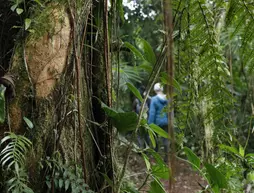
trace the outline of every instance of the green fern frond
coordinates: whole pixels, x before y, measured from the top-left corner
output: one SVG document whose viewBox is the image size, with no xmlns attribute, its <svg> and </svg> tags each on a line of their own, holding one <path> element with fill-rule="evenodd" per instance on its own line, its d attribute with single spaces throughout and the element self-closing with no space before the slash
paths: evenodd
<svg viewBox="0 0 254 193">
<path fill-rule="evenodd" d="M 34 193 L 34 191 L 30 188 L 27 186 L 28 182 L 28 176 L 26 172 L 22 166 L 20 169 L 17 163 L 15 163 L 15 171 L 16 175 L 12 177 L 12 178 L 8 180 L 6 184 L 7 184 L 8 190 L 6 191 L 10 192 L 15 193 L 13 192 L 20 193 Z"/>
<path fill-rule="evenodd" d="M 4 137 L 1 141 L 1 146 L 3 149 L 1 150 L 0 157 L 0 162 L 3 167 L 5 167 L 9 168 L 15 166 L 16 163 L 19 167 L 20 167 L 24 165 L 25 157 L 26 153 L 28 152 L 32 145 L 31 141 L 25 137 L 20 135 L 17 135 L 11 132 L 8 132 L 6 137 Z M 7 145 L 4 147 L 3 147 L 6 143 Z"/>
</svg>

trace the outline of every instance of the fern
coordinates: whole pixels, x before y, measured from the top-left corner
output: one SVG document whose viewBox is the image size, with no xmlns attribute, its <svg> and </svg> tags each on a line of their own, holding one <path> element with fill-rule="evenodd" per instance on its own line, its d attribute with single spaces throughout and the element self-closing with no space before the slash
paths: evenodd
<svg viewBox="0 0 254 193">
<path fill-rule="evenodd" d="M 177 52 L 176 59 L 176 78 L 185 88 L 183 95 L 177 98 L 181 103 L 178 102 L 177 107 L 179 119 L 177 121 L 178 126 L 182 128 L 189 128 L 192 133 L 198 138 L 197 140 L 201 143 L 205 142 L 206 146 L 206 154 L 213 148 L 213 136 L 221 127 L 225 114 L 225 110 L 233 106 L 233 98 L 228 88 L 226 83 L 230 81 L 230 76 L 229 69 L 225 55 L 225 47 L 221 40 L 225 27 L 225 23 L 227 3 L 221 1 L 192 0 L 183 2 L 175 5 L 179 11 L 175 18 L 177 25 L 174 29 L 178 31 L 178 35 L 175 39 L 175 43 Z"/>
<path fill-rule="evenodd" d="M 12 167 L 17 164 L 20 167 L 25 165 L 25 156 L 28 151 L 31 147 L 32 145 L 31 141 L 26 138 L 26 137 L 19 135 L 17 135 L 11 132 L 7 132 L 8 135 L 1 140 L 1 146 L 3 146 L 6 142 L 7 144 L 3 149 L 0 154 L 0 163 L 1 163 L 3 167 L 7 167 L 8 168 Z"/>
<path fill-rule="evenodd" d="M 28 182 L 28 176 L 24 168 L 19 168 L 19 167 L 17 163 L 15 163 L 15 176 L 11 178 L 11 179 L 6 182 L 8 189 L 7 191 L 9 192 L 16 193 L 34 193 L 34 191 L 30 188 L 27 186 Z"/>
<path fill-rule="evenodd" d="M 254 55 L 254 36 L 253 32 L 254 28 L 254 5 L 252 0 L 234 0 L 224 1 L 216 0 L 212 1 L 204 0 L 179 0 L 174 2 L 175 18 L 175 32 L 176 36 L 174 40 L 175 45 L 176 79 L 184 89 L 182 95 L 178 95 L 177 100 L 177 123 L 179 128 L 187 128 L 191 135 L 198 137 L 197 141 L 203 142 L 204 133 L 207 126 L 213 137 L 212 142 L 223 140 L 220 134 L 228 131 L 234 127 L 236 128 L 241 127 L 242 123 L 249 123 L 248 117 L 251 110 L 251 104 L 254 98 L 254 93 L 248 90 L 253 87 Z M 246 108 L 241 116 L 235 118 L 232 112 L 239 111 L 237 104 L 240 108 Z M 247 96 L 243 107 L 242 102 L 241 93 Z M 242 119 L 240 123 L 238 119 Z"/>
<path fill-rule="evenodd" d="M 28 176 L 25 170 L 25 165 L 26 155 L 27 153 L 30 149 L 32 145 L 31 141 L 24 136 L 18 135 L 14 133 L 10 132 L 8 132 L 6 136 L 2 139 L 0 144 L 2 149 L 0 153 L 0 162 L 4 170 L 7 175 L 5 176 L 11 176 L 9 180 L 6 181 L 7 192 L 20 193 L 33 193 L 33 190 L 27 186 L 28 182 Z"/>
</svg>

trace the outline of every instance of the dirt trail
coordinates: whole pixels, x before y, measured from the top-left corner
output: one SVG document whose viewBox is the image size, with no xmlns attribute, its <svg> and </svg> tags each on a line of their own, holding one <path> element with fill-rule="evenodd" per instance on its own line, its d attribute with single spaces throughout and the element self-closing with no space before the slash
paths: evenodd
<svg viewBox="0 0 254 193">
<path fill-rule="evenodd" d="M 175 186 L 174 193 L 196 193 L 203 189 L 202 188 L 199 184 L 200 184 L 205 187 L 206 183 L 200 176 L 197 172 L 193 171 L 191 167 L 186 163 L 182 161 L 178 161 L 176 164 L 177 169 L 175 179 Z M 165 189 L 168 189 L 168 181 L 164 181 Z"/>
<path fill-rule="evenodd" d="M 193 170 L 190 165 L 185 162 L 177 160 L 176 167 L 175 181 L 174 188 L 175 186 L 174 191 L 173 193 L 196 193 L 200 192 L 203 188 L 199 185 L 200 183 L 203 187 L 207 184 L 201 177 L 197 172 L 193 171 Z M 130 180 L 133 181 L 136 186 L 136 187 L 140 187 L 144 180 L 146 176 L 145 173 L 146 167 L 143 160 L 141 156 L 136 154 L 132 154 L 128 165 L 128 169 L 130 173 L 135 175 L 130 175 Z M 147 183 L 147 185 L 142 188 L 141 193 L 147 193 L 149 189 L 149 183 Z M 168 181 L 166 180 L 162 180 L 162 184 L 163 183 L 166 190 L 168 190 Z"/>
</svg>

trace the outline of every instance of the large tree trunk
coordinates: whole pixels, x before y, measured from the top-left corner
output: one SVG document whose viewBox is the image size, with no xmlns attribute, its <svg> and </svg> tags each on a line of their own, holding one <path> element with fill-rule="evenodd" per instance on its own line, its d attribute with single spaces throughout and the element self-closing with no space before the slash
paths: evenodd
<svg viewBox="0 0 254 193">
<path fill-rule="evenodd" d="M 90 123 L 102 123 L 107 121 L 104 113 L 101 109 L 99 98 L 107 104 L 106 78 L 105 73 L 104 62 L 100 53 L 91 53 L 89 49 L 84 49 L 84 41 L 94 38 L 86 35 L 88 17 L 93 3 L 89 0 L 83 0 L 81 8 L 77 11 L 77 5 L 71 4 L 71 6 L 58 4 L 48 4 L 46 9 L 50 9 L 49 15 L 43 15 L 49 19 L 50 24 L 41 37 L 37 37 L 33 34 L 26 36 L 25 40 L 16 43 L 11 65 L 9 72 L 15 76 L 16 92 L 16 98 L 8 105 L 10 130 L 17 133 L 26 134 L 33 143 L 33 151 L 30 153 L 28 161 L 29 178 L 35 192 L 46 192 L 47 188 L 43 178 L 47 172 L 40 168 L 40 163 L 50 157 L 57 151 L 59 151 L 65 163 L 69 163 L 74 162 L 80 165 L 84 170 L 84 180 L 96 191 L 102 189 L 105 183 L 102 177 L 97 182 L 98 176 L 102 176 L 99 171 L 106 174 L 111 178 L 113 177 L 110 153 L 109 132 L 107 124 L 101 127 Z M 23 118 L 26 117 L 32 121 L 34 125 L 33 129 L 28 130 Z M 103 40 L 97 43 L 99 51 L 103 44 Z M 0 132 L 7 131 L 8 127 L 3 126 Z M 104 192 L 110 192 L 110 189 L 105 189 Z M 95 60 L 91 60 L 92 57 L 98 58 Z M 40 14 L 35 16 L 39 18 Z"/>
</svg>

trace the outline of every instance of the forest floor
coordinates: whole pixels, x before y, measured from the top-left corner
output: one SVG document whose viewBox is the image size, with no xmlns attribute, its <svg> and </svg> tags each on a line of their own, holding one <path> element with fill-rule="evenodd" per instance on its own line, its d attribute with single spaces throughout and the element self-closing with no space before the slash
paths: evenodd
<svg viewBox="0 0 254 193">
<path fill-rule="evenodd" d="M 174 192 L 171 193 L 196 193 L 201 192 L 202 188 L 200 185 L 200 183 L 203 187 L 207 184 L 198 173 L 198 172 L 193 171 L 193 170 L 189 164 L 183 161 L 177 160 L 176 163 L 176 170 L 174 180 L 175 178 L 174 188 Z M 144 181 L 146 177 L 146 166 L 142 157 L 142 156 L 134 152 L 131 153 L 130 159 L 127 166 L 127 173 L 125 181 L 131 182 L 132 183 L 138 188 L 141 186 Z M 139 191 L 142 193 L 147 193 L 149 189 L 149 180 L 146 185 Z M 169 185 L 168 180 L 162 180 L 165 189 L 168 190 Z M 124 159 L 124 153 L 120 158 L 120 163 L 122 163 Z M 121 151 L 122 153 L 126 151 Z"/>
</svg>

